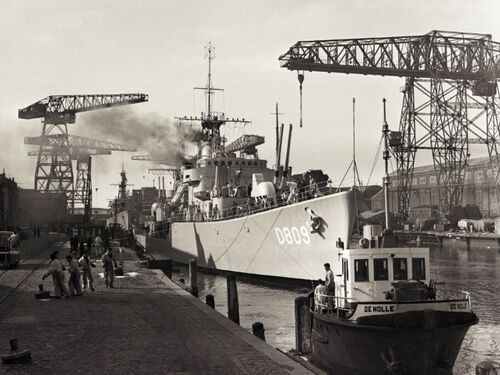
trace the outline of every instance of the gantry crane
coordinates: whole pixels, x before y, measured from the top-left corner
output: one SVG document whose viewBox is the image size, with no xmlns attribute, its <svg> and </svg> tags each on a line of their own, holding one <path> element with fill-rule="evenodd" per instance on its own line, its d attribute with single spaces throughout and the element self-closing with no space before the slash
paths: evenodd
<svg viewBox="0 0 500 375">
<path fill-rule="evenodd" d="M 73 197 L 75 207 L 81 205 L 84 209 L 84 221 L 88 221 L 90 218 L 92 203 L 92 191 L 91 174 L 92 156 L 103 155 L 110 155 L 112 151 L 137 151 L 136 147 L 80 136 L 68 135 L 68 139 L 70 156 L 70 160 L 75 160 L 77 172 Z M 48 135 L 36 137 L 25 137 L 24 142 L 29 145 L 46 146 L 48 152 L 49 148 L 54 153 L 60 152 L 60 141 L 63 137 L 60 135 Z M 40 151 L 29 151 L 28 156 L 40 156 Z"/>
<path fill-rule="evenodd" d="M 303 41 L 299 41 L 279 58 L 282 67 L 298 71 L 301 90 L 305 71 L 406 77 L 399 128 L 399 132 L 392 132 L 391 139 L 392 153 L 397 162 L 398 212 L 404 219 L 408 217 L 415 156 L 417 149 L 431 149 L 438 180 L 440 207 L 441 212 L 451 215 L 456 207 L 461 204 L 465 172 L 468 157 L 469 135 L 475 137 L 475 143 L 483 143 L 487 145 L 493 171 L 498 203 L 498 184 L 500 161 L 498 142 L 500 138 L 499 118 L 498 81 L 500 77 L 500 44 L 493 41 L 491 35 L 456 32 L 433 31 L 423 35 L 398 37 Z M 416 135 L 417 126 L 422 127 L 423 133 Z"/>
<path fill-rule="evenodd" d="M 76 113 L 136 103 L 144 102 L 148 100 L 147 94 L 132 94 L 70 95 L 52 95 L 18 111 L 18 118 L 27 119 L 42 118 L 42 132 L 40 145 L 35 174 L 35 190 L 48 193 L 53 192 L 61 192 L 66 195 L 70 212 L 74 212 L 75 194 L 73 178 L 73 171 L 70 150 L 70 140 L 68 135 L 67 124 L 76 122 Z M 58 147 L 54 147 L 49 142 L 56 142 Z M 44 140 L 49 140 L 48 145 Z"/>
</svg>

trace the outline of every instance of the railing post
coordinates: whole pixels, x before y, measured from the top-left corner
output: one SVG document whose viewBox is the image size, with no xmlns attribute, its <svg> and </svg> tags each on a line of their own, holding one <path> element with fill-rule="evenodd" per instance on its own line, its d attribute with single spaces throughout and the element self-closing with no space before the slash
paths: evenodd
<svg viewBox="0 0 500 375">
<path fill-rule="evenodd" d="M 198 297 L 198 293 L 197 272 L 197 267 L 196 260 L 192 258 L 189 262 L 189 274 L 190 280 L 191 294 L 196 297 Z"/>
<path fill-rule="evenodd" d="M 295 298 L 295 326 L 296 349 L 298 353 L 305 354 L 309 354 L 311 351 L 311 321 L 310 304 L 309 297 L 305 296 Z"/>
<path fill-rule="evenodd" d="M 252 331 L 253 335 L 259 338 L 264 341 L 266 341 L 265 338 L 265 331 L 263 323 L 259 322 L 256 322 L 252 324 Z"/>
<path fill-rule="evenodd" d="M 215 309 L 215 303 L 214 296 L 212 294 L 208 294 L 207 296 L 206 294 L 206 304 L 212 308 L 213 309 Z"/>
<path fill-rule="evenodd" d="M 172 279 L 172 259 L 168 258 L 164 260 L 164 270 L 163 270 L 166 275 L 169 279 Z"/>
<path fill-rule="evenodd" d="M 239 305 L 238 298 L 237 285 L 236 280 L 234 274 L 229 274 L 227 278 L 227 296 L 228 314 L 228 318 L 234 322 L 240 325 L 239 312 Z"/>
</svg>

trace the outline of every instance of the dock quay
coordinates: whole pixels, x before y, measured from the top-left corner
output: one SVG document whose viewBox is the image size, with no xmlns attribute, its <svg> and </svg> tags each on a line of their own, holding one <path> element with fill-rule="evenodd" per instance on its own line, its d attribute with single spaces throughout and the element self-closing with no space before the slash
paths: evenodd
<svg viewBox="0 0 500 375">
<path fill-rule="evenodd" d="M 456 240 L 463 241 L 466 245 L 467 249 L 469 249 L 478 241 L 491 243 L 494 246 L 500 248 L 500 237 L 493 233 L 467 232 L 437 231 L 419 231 L 421 232 L 413 231 L 410 232 L 406 231 L 396 231 L 397 234 L 401 243 L 412 243 L 416 244 L 418 237 L 422 246 L 437 246 L 442 247 L 445 241 L 452 240 Z"/>
<path fill-rule="evenodd" d="M 28 349 L 32 355 L 32 362 L 25 364 L 0 365 L 0 372 L 11 374 L 175 374 L 312 374 L 306 368 L 209 307 L 169 279 L 159 270 L 141 268 L 135 254 L 128 248 L 113 249 L 123 252 L 125 276 L 115 278 L 115 289 L 105 289 L 100 264 L 94 270 L 95 292 L 84 292 L 83 296 L 63 299 L 37 300 L 34 296 L 45 272 L 49 254 L 58 247 L 60 260 L 69 252 L 69 244 L 55 237 L 50 239 L 53 244 L 42 248 L 42 239 L 29 239 L 30 251 L 26 250 L 30 257 L 24 260 L 17 269 L 2 271 L 0 281 L 2 295 L 15 289 L 0 305 L 0 354 L 9 353 L 9 339 L 16 338 L 20 349 Z M 53 289 L 47 278 L 43 284 L 46 289 Z"/>
</svg>

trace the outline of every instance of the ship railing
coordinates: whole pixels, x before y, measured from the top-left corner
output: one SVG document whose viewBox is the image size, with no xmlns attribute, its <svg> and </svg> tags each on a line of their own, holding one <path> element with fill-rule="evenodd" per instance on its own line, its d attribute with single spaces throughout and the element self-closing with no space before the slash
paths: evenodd
<svg viewBox="0 0 500 375">
<path fill-rule="evenodd" d="M 274 199 L 268 199 L 262 203 L 258 203 L 242 204 L 222 210 L 217 211 L 215 215 L 213 214 L 211 217 L 204 212 L 183 213 L 179 213 L 171 216 L 171 221 L 176 222 L 182 221 L 190 222 L 194 221 L 199 222 L 224 220 L 236 218 L 266 211 L 275 208 L 286 206 L 291 204 L 309 200 L 315 198 L 332 194 L 338 192 L 338 189 L 331 186 L 330 182 L 325 182 L 308 185 L 304 187 L 299 187 L 287 190 L 282 193 L 277 195 Z"/>
<path fill-rule="evenodd" d="M 318 312 L 322 314 L 333 314 L 337 316 L 337 318 L 344 317 L 349 314 L 353 313 L 359 301 L 354 298 L 335 296 L 316 293 L 314 295 L 314 311 Z"/>
<path fill-rule="evenodd" d="M 470 292 L 462 290 L 450 289 L 448 289 L 444 287 L 445 283 L 443 282 L 434 282 L 434 285 L 440 285 L 436 292 L 436 299 L 441 300 L 465 300 L 470 304 L 471 299 L 470 294 Z"/>
</svg>

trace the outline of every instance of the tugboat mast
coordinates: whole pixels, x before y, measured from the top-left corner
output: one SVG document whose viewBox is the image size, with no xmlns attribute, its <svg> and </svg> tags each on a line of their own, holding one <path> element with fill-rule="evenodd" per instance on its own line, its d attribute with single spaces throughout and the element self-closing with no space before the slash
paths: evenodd
<svg viewBox="0 0 500 375">
<path fill-rule="evenodd" d="M 386 119 L 386 100 L 384 97 L 383 102 L 383 130 L 382 130 L 384 137 L 384 149 L 383 156 L 385 167 L 384 193 L 385 222 L 385 230 L 386 232 L 390 230 L 389 215 L 389 189 L 390 181 L 388 167 L 390 156 L 388 145 L 389 128 Z"/>
</svg>

